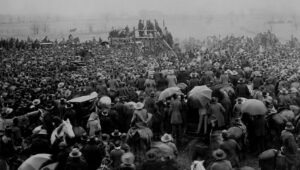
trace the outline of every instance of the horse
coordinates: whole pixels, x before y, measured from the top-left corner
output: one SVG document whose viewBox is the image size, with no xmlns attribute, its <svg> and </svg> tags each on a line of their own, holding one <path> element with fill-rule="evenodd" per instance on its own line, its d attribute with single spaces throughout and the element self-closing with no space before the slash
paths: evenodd
<svg viewBox="0 0 300 170">
<path fill-rule="evenodd" d="M 63 137 L 63 141 L 65 141 L 66 137 L 73 138 L 75 137 L 75 134 L 74 134 L 72 126 L 68 118 L 65 122 L 64 119 L 61 124 L 56 128 L 54 130 L 51 135 L 50 141 L 51 139 L 51 144 L 52 144 L 59 138 Z"/>
</svg>

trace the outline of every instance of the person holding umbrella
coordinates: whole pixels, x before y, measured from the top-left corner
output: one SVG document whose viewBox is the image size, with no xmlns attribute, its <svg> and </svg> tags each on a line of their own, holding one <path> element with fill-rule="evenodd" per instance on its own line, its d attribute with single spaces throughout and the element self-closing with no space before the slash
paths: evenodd
<svg viewBox="0 0 300 170">
<path fill-rule="evenodd" d="M 281 133 L 281 138 L 282 146 L 281 148 L 282 154 L 286 156 L 286 166 L 285 168 L 289 170 L 295 170 L 297 165 L 300 163 L 298 163 L 297 154 L 297 145 L 296 140 L 293 134 L 294 129 L 295 129 L 292 123 L 291 122 L 287 122 L 285 128 Z"/>
</svg>

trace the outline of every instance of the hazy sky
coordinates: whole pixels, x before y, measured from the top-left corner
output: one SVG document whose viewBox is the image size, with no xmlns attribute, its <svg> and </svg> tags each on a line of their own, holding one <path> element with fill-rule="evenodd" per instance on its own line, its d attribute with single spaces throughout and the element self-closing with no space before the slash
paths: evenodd
<svg viewBox="0 0 300 170">
<path fill-rule="evenodd" d="M 160 11 L 166 14 L 183 14 L 181 13 L 190 14 L 220 14 L 232 12 L 236 13 L 254 11 L 261 10 L 288 14 L 293 15 L 300 15 L 300 0 L 0 0 L 0 14 L 33 14 L 62 15 L 69 16 L 80 15 L 89 16 L 98 15 L 103 13 L 124 14 L 136 14 L 142 10 L 155 10 Z"/>
</svg>

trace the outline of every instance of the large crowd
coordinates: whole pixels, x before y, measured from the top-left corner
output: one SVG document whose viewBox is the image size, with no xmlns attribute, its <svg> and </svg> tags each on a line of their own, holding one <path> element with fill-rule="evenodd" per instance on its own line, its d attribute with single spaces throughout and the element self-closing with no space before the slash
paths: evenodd
<svg viewBox="0 0 300 170">
<path fill-rule="evenodd" d="M 184 53 L 175 54 L 168 49 L 157 54 L 147 54 L 133 44 L 114 46 L 103 45 L 96 41 L 77 43 L 62 42 L 44 46 L 35 41 L 0 40 L 1 75 L 0 84 L 0 106 L 1 110 L 0 123 L 0 168 L 22 169 L 30 163 L 35 169 L 46 168 L 60 170 L 90 170 L 105 169 L 124 170 L 149 169 L 174 170 L 183 168 L 177 160 L 183 150 L 190 146 L 190 170 L 210 170 L 252 169 L 240 163 L 251 155 L 258 158 L 261 168 L 275 169 L 276 163 L 284 169 L 295 170 L 300 167 L 298 154 L 300 125 L 299 118 L 300 96 L 300 71 L 299 48 L 275 42 L 272 36 L 263 43 L 256 39 L 230 36 L 223 39 L 215 40 L 206 43 L 207 48 L 194 48 Z M 212 91 L 206 103 L 201 97 L 198 104 L 190 98 L 190 91 L 199 86 Z M 244 110 L 244 104 L 253 100 L 264 105 L 251 108 L 249 112 Z M 36 156 L 44 157 L 40 154 L 52 155 L 46 160 L 41 158 L 30 162 L 27 158 Z M 242 133 L 232 137 L 231 127 L 238 127 Z M 196 139 L 194 144 L 188 143 L 191 136 Z M 84 51 L 84 55 L 78 56 L 79 51 Z M 80 96 L 91 97 L 87 101 Z M 71 99 L 81 99 L 79 102 Z M 38 166 L 35 161 L 41 161 Z"/>
</svg>

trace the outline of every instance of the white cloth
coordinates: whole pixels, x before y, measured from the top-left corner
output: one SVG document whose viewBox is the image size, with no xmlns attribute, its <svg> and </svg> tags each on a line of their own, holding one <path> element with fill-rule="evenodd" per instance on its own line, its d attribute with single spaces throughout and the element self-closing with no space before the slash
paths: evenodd
<svg viewBox="0 0 300 170">
<path fill-rule="evenodd" d="M 193 161 L 191 166 L 191 170 L 205 170 L 204 166 L 203 165 L 204 161 Z"/>
</svg>

